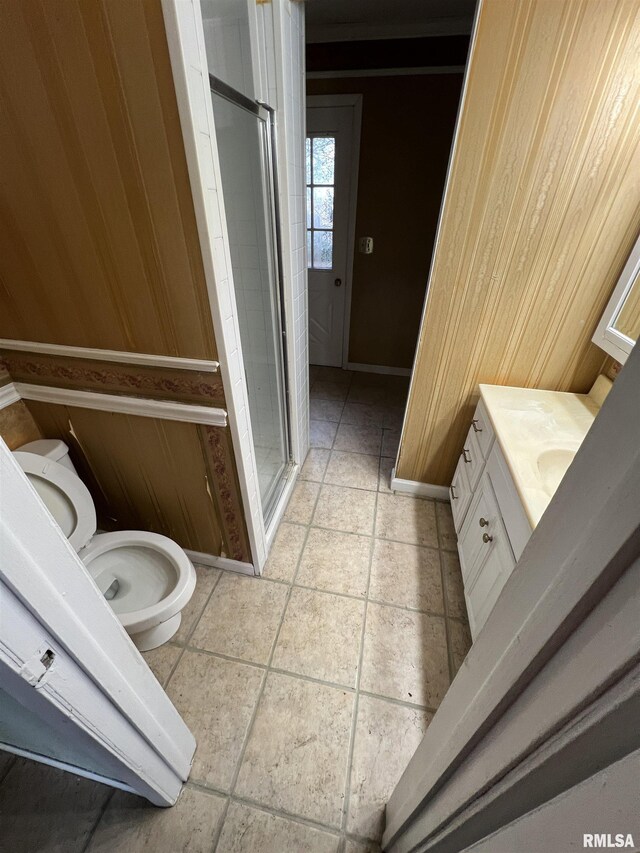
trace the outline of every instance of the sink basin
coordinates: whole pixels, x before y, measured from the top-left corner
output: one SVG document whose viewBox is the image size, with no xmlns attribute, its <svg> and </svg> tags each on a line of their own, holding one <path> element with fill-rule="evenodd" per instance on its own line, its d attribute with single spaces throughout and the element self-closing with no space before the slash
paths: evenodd
<svg viewBox="0 0 640 853">
<path fill-rule="evenodd" d="M 576 455 L 577 449 L 554 448 L 543 451 L 538 457 L 537 464 L 543 489 L 550 496 L 554 495 L 568 468 Z"/>
</svg>

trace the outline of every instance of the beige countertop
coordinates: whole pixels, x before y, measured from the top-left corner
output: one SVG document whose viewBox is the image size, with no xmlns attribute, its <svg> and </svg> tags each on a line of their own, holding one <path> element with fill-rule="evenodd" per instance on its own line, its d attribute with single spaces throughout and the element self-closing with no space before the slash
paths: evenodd
<svg viewBox="0 0 640 853">
<path fill-rule="evenodd" d="M 601 404 L 611 386 L 610 381 L 600 376 L 589 394 L 581 394 L 480 384 L 480 393 L 528 518 L 533 528 L 537 525 L 598 412 Z"/>
</svg>

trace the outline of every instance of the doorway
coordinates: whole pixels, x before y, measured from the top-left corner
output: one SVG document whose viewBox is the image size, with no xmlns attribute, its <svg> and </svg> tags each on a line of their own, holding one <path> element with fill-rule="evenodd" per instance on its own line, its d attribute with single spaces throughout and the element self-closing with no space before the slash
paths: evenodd
<svg viewBox="0 0 640 853">
<path fill-rule="evenodd" d="M 307 98 L 307 129 L 305 155 L 306 177 L 306 220 L 309 312 L 309 360 L 312 365 L 346 368 L 348 359 L 348 336 L 355 227 L 361 105 L 360 95 L 311 97 Z"/>
</svg>

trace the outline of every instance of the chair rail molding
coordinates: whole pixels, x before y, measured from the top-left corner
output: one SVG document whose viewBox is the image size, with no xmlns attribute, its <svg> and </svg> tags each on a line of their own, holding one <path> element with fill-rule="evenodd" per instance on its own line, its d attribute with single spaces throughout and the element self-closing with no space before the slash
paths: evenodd
<svg viewBox="0 0 640 853">
<path fill-rule="evenodd" d="M 62 345 L 0 338 L 0 350 L 8 350 L 74 358 L 79 358 L 153 367 L 157 367 L 213 373 L 219 372 L 219 362 L 212 360 L 199 359 L 124 351 Z"/>
<path fill-rule="evenodd" d="M 0 387 L 0 410 L 20 401 L 21 397 L 16 388 L 14 383 L 10 382 Z"/>
<path fill-rule="evenodd" d="M 100 411 L 112 412 L 219 427 L 227 427 L 227 414 L 225 410 L 217 408 L 171 401 L 159 400 L 68 389 L 19 382 L 14 384 L 19 399 L 63 405 Z"/>
</svg>

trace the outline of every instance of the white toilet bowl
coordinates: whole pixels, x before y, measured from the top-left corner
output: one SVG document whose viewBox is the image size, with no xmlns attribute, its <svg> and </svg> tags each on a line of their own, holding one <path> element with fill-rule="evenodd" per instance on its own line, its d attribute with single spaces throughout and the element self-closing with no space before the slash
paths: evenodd
<svg viewBox="0 0 640 853">
<path fill-rule="evenodd" d="M 27 476 L 138 648 L 147 651 L 163 644 L 175 634 L 180 626 L 181 612 L 192 596 L 196 582 L 195 569 L 183 549 L 170 539 L 159 534 L 140 531 L 122 531 L 96 534 L 97 521 L 92 496 L 73 468 L 65 443 L 55 440 L 42 440 L 22 446 L 14 454 Z"/>
</svg>

